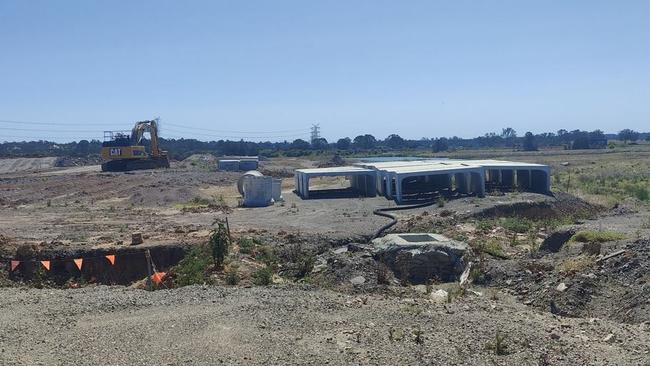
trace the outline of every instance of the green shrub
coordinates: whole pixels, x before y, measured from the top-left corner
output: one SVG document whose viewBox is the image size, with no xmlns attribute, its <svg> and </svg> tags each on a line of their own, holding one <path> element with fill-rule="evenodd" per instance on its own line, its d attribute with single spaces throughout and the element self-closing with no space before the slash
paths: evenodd
<svg viewBox="0 0 650 366">
<path fill-rule="evenodd" d="M 493 230 L 495 226 L 495 224 L 494 220 L 486 219 L 484 219 L 477 222 L 477 229 L 481 231 L 486 232 Z"/>
<path fill-rule="evenodd" d="M 177 286 L 186 286 L 196 284 L 202 284 L 207 283 L 206 274 L 211 262 L 210 252 L 207 246 L 203 245 L 199 246 L 194 246 L 180 262 L 170 271 L 175 274 L 174 284 Z"/>
<path fill-rule="evenodd" d="M 443 197 L 439 197 L 441 198 L 438 198 L 437 202 L 437 206 L 441 208 L 445 206 L 446 202 L 444 198 Z"/>
<path fill-rule="evenodd" d="M 233 286 L 238 284 L 240 281 L 240 277 L 238 272 L 238 268 L 236 265 L 232 264 L 228 266 L 224 272 L 225 274 L 225 280 L 226 284 Z"/>
<path fill-rule="evenodd" d="M 589 242 L 604 242 L 620 240 L 624 239 L 626 236 L 620 233 L 611 231 L 595 230 L 583 230 L 576 233 L 571 237 L 570 242 L 582 242 L 584 243 Z"/>
<path fill-rule="evenodd" d="M 313 270 L 316 260 L 315 255 L 306 254 L 300 258 L 297 262 L 297 267 L 296 278 L 302 278 L 309 274 Z"/>
<path fill-rule="evenodd" d="M 241 238 L 239 241 L 239 252 L 243 254 L 253 254 L 255 248 L 257 243 L 254 239 L 248 238 Z"/>
<path fill-rule="evenodd" d="M 216 228 L 212 230 L 209 240 L 209 244 L 211 249 L 214 263 L 217 268 L 221 268 L 223 264 L 224 259 L 227 254 L 229 250 L 230 244 L 230 239 L 225 226 L 225 223 L 219 221 Z"/>
<path fill-rule="evenodd" d="M 271 268 L 267 266 L 261 268 L 254 272 L 252 276 L 253 278 L 253 283 L 256 285 L 262 286 L 266 286 L 272 284 L 272 280 L 273 272 Z"/>
</svg>

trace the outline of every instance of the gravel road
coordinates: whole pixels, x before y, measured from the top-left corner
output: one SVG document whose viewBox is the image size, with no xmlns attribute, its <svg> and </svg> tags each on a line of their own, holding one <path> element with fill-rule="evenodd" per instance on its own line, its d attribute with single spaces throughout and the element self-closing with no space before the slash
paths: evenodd
<svg viewBox="0 0 650 366">
<path fill-rule="evenodd" d="M 518 304 L 503 293 L 499 297 L 467 295 L 449 304 L 435 303 L 424 296 L 416 298 L 392 295 L 356 295 L 296 286 L 235 288 L 193 286 L 179 289 L 150 292 L 128 288 L 99 286 L 72 290 L 9 288 L 0 288 L 0 365 L 141 365 L 234 364 L 277 365 L 295 364 L 478 365 L 510 364 L 523 365 L 650 365 L 650 331 L 647 324 L 622 324 L 601 320 L 561 318 Z M 497 355 L 491 348 L 498 330 L 505 336 L 506 355 Z"/>
</svg>

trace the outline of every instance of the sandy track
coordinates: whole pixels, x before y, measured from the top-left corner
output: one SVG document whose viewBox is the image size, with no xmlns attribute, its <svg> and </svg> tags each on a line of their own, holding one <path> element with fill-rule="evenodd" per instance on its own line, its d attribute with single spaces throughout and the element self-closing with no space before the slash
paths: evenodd
<svg viewBox="0 0 650 366">
<path fill-rule="evenodd" d="M 22 158 L 0 159 L 0 174 L 14 173 L 18 172 L 51 170 L 59 159 L 58 157 L 45 157 L 43 158 Z"/>
</svg>

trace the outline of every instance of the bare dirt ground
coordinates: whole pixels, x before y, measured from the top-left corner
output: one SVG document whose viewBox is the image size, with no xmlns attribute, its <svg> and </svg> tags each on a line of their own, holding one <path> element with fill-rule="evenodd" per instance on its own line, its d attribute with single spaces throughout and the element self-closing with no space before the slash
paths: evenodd
<svg viewBox="0 0 650 366">
<path fill-rule="evenodd" d="M 5 163 L 6 170 L 0 176 L 0 285 L 0 359 L 0 364 L 315 364 L 399 364 L 650 365 L 650 211 L 645 203 L 624 200 L 599 206 L 558 191 L 554 197 L 522 192 L 493 193 L 482 199 L 468 197 L 451 200 L 442 205 L 399 212 L 394 232 L 435 232 L 469 243 L 474 264 L 473 284 L 459 295 L 442 300 L 433 296 L 436 290 L 456 291 L 455 285 L 435 282 L 414 286 L 393 277 L 382 281 L 376 263 L 364 243 L 387 219 L 371 214 L 375 208 L 395 205 L 383 198 L 361 198 L 302 200 L 292 193 L 291 169 L 315 166 L 316 162 L 300 159 L 271 159 L 260 167 L 265 173 L 285 178 L 283 185 L 284 202 L 265 208 L 239 208 L 235 183 L 241 173 L 214 171 L 214 160 L 196 155 L 165 170 L 102 174 L 96 165 L 31 169 L 37 162 Z M 206 243 L 215 219 L 227 217 L 236 243 L 231 260 L 239 264 L 242 277 L 240 285 L 226 287 L 223 273 L 213 274 L 213 285 L 148 291 L 133 288 L 100 286 L 90 283 L 79 290 L 49 283 L 42 289 L 7 280 L 8 262 L 19 248 L 29 247 L 32 252 L 129 248 L 132 233 L 143 233 L 145 246 L 190 246 Z M 564 230 L 620 233 L 620 237 L 599 244 L 597 253 L 588 243 L 566 242 L 556 253 L 539 249 L 550 235 Z M 278 251 L 274 287 L 252 286 L 251 272 L 262 266 L 260 256 L 265 247 Z M 529 158 L 553 161 L 568 175 L 563 159 L 584 172 L 597 166 L 594 154 L 553 157 L 543 153 Z M 297 277 L 307 253 L 314 261 L 305 273 Z M 255 239 L 254 249 L 244 252 L 244 240 Z M 327 186 L 342 182 L 326 181 Z"/>
</svg>

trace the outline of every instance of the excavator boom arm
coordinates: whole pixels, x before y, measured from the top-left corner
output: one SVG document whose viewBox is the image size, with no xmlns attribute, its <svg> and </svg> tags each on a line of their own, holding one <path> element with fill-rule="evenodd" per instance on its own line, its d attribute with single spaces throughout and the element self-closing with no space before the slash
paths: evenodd
<svg viewBox="0 0 650 366">
<path fill-rule="evenodd" d="M 137 122 L 133 129 L 132 128 L 131 138 L 135 144 L 139 144 L 141 141 L 144 133 L 147 132 L 150 134 L 151 144 L 151 155 L 155 157 L 160 157 L 161 153 L 159 149 L 158 138 L 158 128 L 156 120 L 151 120 L 149 121 L 145 121 Z"/>
</svg>

